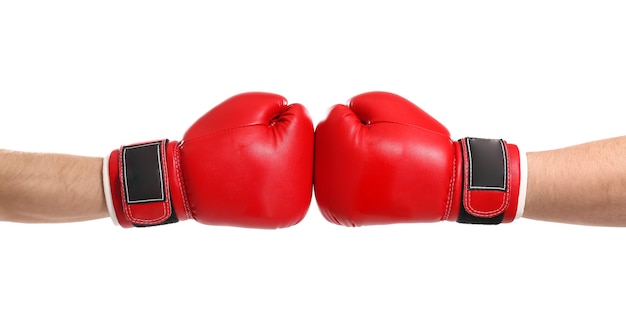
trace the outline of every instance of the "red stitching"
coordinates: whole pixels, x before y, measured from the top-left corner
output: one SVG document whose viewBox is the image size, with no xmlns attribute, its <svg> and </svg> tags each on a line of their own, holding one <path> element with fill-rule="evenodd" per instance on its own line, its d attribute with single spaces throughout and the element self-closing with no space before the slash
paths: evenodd
<svg viewBox="0 0 626 332">
<path fill-rule="evenodd" d="M 452 174 L 451 180 L 450 180 L 448 196 L 446 204 L 446 211 L 442 219 L 440 220 L 448 220 L 450 213 L 451 213 L 453 196 L 454 191 L 454 187 L 456 179 L 456 149 L 453 150 L 455 150 L 453 159 Z"/>
<path fill-rule="evenodd" d="M 186 190 L 184 180 L 182 176 L 181 168 L 180 163 L 180 145 L 176 144 L 174 151 L 174 160 L 175 170 L 176 176 L 178 180 L 181 193 L 183 199 L 183 203 L 185 210 L 185 214 L 187 219 L 193 219 L 186 193 Z"/>
</svg>

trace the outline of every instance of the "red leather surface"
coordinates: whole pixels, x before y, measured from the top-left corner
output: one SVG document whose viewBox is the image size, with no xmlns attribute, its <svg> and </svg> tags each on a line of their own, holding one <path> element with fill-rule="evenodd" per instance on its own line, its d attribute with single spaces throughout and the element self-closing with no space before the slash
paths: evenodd
<svg viewBox="0 0 626 332">
<path fill-rule="evenodd" d="M 520 153 L 519 149 L 516 145 L 507 143 L 509 162 L 510 191 L 511 200 L 509 206 L 506 210 L 504 216 L 503 223 L 511 222 L 515 219 L 518 207 L 520 191 L 521 172 L 520 167 Z"/>
<path fill-rule="evenodd" d="M 455 170 L 455 150 L 445 127 L 417 106 L 400 96 L 384 92 L 370 92 L 353 97 L 348 105 L 337 105 L 332 108 L 328 117 L 316 127 L 315 168 L 315 195 L 322 214 L 330 221 L 347 226 L 354 226 L 408 222 L 429 222 L 442 220 L 448 213 L 452 198 L 453 174 Z"/>
<path fill-rule="evenodd" d="M 109 182 L 111 193 L 113 206 L 116 214 L 115 218 L 116 218 L 120 226 L 127 228 L 133 227 L 131 221 L 126 218 L 123 207 L 122 202 L 122 195 L 121 182 L 119 174 L 119 150 L 117 149 L 111 152 L 109 158 L 108 162 L 109 162 L 108 168 L 109 172 Z"/>
<path fill-rule="evenodd" d="M 306 109 L 300 104 L 290 104 L 281 96 L 268 93 L 252 92 L 231 97 L 200 118 L 188 129 L 180 143 L 180 160 L 188 202 L 194 219 L 204 224 L 260 228 L 279 228 L 294 225 L 303 219 L 309 207 L 312 193 L 313 157 L 314 134 L 312 121 Z"/>
</svg>

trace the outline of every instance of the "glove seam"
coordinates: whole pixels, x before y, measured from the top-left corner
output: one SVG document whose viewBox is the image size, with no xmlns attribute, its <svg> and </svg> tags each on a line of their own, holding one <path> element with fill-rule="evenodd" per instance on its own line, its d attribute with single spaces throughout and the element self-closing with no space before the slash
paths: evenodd
<svg viewBox="0 0 626 332">
<path fill-rule="evenodd" d="M 185 185 L 181 170 L 180 161 L 180 149 L 178 144 L 174 150 L 174 164 L 176 176 L 178 181 L 182 196 L 183 200 L 183 203 L 185 211 L 186 219 L 194 219 L 190 210 L 189 203 L 187 197 Z"/>
<path fill-rule="evenodd" d="M 258 126 L 265 126 L 264 124 L 256 123 L 252 124 L 248 124 L 230 128 L 224 129 L 211 133 L 200 136 L 197 136 L 190 139 L 183 139 L 182 141 L 183 145 L 185 143 L 193 142 L 199 140 L 205 139 L 205 138 L 218 135 L 229 132 L 235 130 L 249 127 Z"/>
<path fill-rule="evenodd" d="M 380 121 L 376 122 L 370 122 L 366 125 L 363 125 L 369 127 L 376 124 L 384 124 L 384 123 L 400 125 L 409 127 L 422 130 L 431 133 L 438 135 L 445 138 L 449 139 L 449 134 L 445 134 L 435 131 L 419 126 L 412 124 L 398 122 L 392 121 Z"/>
<path fill-rule="evenodd" d="M 455 154 L 453 159 L 452 166 L 452 176 L 449 184 L 449 188 L 447 200 L 446 205 L 446 211 L 444 217 L 440 220 L 448 220 L 451 210 L 453 197 L 453 193 L 456 179 L 456 156 Z"/>
</svg>

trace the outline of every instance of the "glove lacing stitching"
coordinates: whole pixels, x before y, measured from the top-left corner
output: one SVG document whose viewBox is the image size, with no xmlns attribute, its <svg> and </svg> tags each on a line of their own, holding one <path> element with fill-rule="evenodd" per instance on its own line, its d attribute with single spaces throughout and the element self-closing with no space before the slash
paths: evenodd
<svg viewBox="0 0 626 332">
<path fill-rule="evenodd" d="M 446 211 L 442 219 L 440 220 L 448 220 L 451 210 L 452 201 L 453 197 L 453 193 L 455 184 L 456 176 L 456 155 L 455 153 L 452 165 L 452 172 L 453 176 L 452 176 L 450 181 L 449 188 L 448 196 L 446 204 Z"/>
<path fill-rule="evenodd" d="M 180 187 L 182 197 L 185 210 L 186 219 L 194 219 L 191 213 L 187 197 L 185 185 L 181 170 L 180 163 L 180 149 L 178 144 L 174 150 L 174 163 L 176 176 Z"/>
</svg>

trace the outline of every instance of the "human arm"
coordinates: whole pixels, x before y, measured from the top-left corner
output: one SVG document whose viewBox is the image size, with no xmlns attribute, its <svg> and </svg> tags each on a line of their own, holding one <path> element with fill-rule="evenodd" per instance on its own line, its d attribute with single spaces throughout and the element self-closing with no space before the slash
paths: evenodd
<svg viewBox="0 0 626 332">
<path fill-rule="evenodd" d="M 528 183 L 525 207 L 523 217 L 538 220 L 595 226 L 626 226 L 626 136 L 600 140 L 553 150 L 528 153 Z"/>
<path fill-rule="evenodd" d="M 104 196 L 102 177 L 102 158 L 50 153 L 36 153 L 6 150 L 0 149 L 0 220 L 30 223 L 44 223 L 82 221 L 108 217 Z"/>
</svg>

